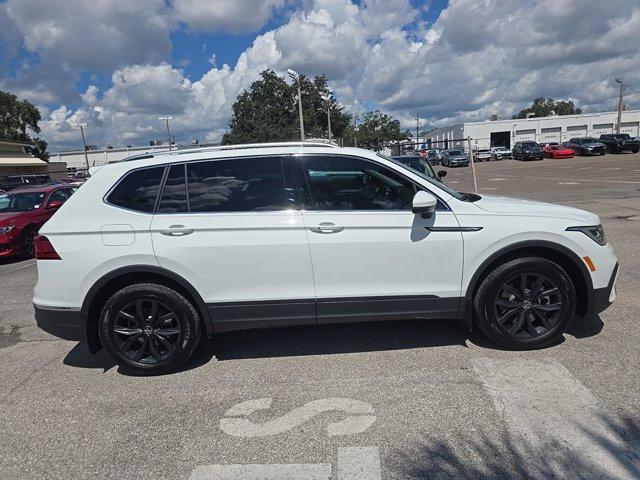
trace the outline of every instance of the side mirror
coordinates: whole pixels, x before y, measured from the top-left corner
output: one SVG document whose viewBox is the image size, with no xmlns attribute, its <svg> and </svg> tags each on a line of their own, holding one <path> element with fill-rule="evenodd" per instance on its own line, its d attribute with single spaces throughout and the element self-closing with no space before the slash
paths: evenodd
<svg viewBox="0 0 640 480">
<path fill-rule="evenodd" d="M 437 201 L 436 197 L 430 193 L 425 191 L 418 191 L 415 195 L 412 202 L 412 212 L 415 214 L 421 214 L 422 218 L 430 218 L 435 212 Z"/>
<path fill-rule="evenodd" d="M 437 172 L 438 179 L 441 179 L 446 176 L 448 172 L 444 170 L 441 170 Z"/>
<path fill-rule="evenodd" d="M 52 201 L 46 206 L 47 210 L 56 210 L 60 208 L 63 204 L 63 202 L 57 201 Z"/>
</svg>

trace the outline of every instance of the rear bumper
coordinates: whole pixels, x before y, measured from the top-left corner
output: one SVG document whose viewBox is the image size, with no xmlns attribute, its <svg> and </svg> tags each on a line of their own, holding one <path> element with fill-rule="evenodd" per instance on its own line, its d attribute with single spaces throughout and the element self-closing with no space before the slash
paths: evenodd
<svg viewBox="0 0 640 480">
<path fill-rule="evenodd" d="M 616 264 L 613 271 L 607 286 L 602 288 L 593 289 L 593 312 L 597 314 L 607 309 L 613 302 L 616 296 L 615 284 L 617 277 L 619 265 Z"/>
<path fill-rule="evenodd" d="M 80 310 L 65 309 L 48 307 L 41 306 L 34 304 L 36 322 L 39 328 L 48 333 L 65 340 L 86 341 L 86 314 Z"/>
</svg>

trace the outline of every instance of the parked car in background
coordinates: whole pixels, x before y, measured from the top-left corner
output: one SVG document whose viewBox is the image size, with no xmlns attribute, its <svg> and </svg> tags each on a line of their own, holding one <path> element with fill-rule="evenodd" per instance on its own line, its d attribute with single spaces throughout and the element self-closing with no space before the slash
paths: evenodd
<svg viewBox="0 0 640 480">
<path fill-rule="evenodd" d="M 401 156 L 396 156 L 390 157 L 395 161 L 401 164 L 437 180 L 441 180 L 447 173 L 444 169 L 436 173 L 427 159 L 419 156 L 411 155 L 403 155 Z"/>
<path fill-rule="evenodd" d="M 543 150 L 536 142 L 532 141 L 520 141 L 515 143 L 512 152 L 513 158 L 517 160 L 542 160 L 544 156 L 543 154 Z"/>
<path fill-rule="evenodd" d="M 640 142 L 634 139 L 628 134 L 604 134 L 600 136 L 599 141 L 606 145 L 608 151 L 612 153 L 620 153 L 624 151 L 629 151 L 637 154 L 640 150 Z"/>
<path fill-rule="evenodd" d="M 556 144 L 547 144 L 543 149 L 543 153 L 546 158 L 570 158 L 574 156 L 575 152 L 571 149 L 567 147 Z"/>
<path fill-rule="evenodd" d="M 584 137 L 582 138 L 571 138 L 569 141 L 565 142 L 565 146 L 572 149 L 576 155 L 604 155 L 608 149 L 605 144 L 591 137 Z"/>
<path fill-rule="evenodd" d="M 442 163 L 443 166 L 451 167 L 460 166 L 469 166 L 469 159 L 463 150 L 459 149 L 450 149 L 443 152 Z"/>
<path fill-rule="evenodd" d="M 29 258 L 34 256 L 34 239 L 42 225 L 51 218 L 58 209 L 78 188 L 58 183 L 57 185 L 45 186 L 23 187 L 14 189 L 0 196 L 0 258 L 20 255 Z"/>
<path fill-rule="evenodd" d="M 103 349 L 117 364 L 130 371 L 157 374 L 177 369 L 191 357 L 203 336 L 242 329 L 405 319 L 448 319 L 479 329 L 498 345 L 511 349 L 537 349 L 557 342 L 570 325 L 604 310 L 614 301 L 617 260 L 596 214 L 565 206 L 455 191 L 444 184 L 375 152 L 306 142 L 196 149 L 153 154 L 103 167 L 42 228 L 36 243 L 38 278 L 33 297 L 37 326 L 64 339 L 87 342 L 91 353 Z"/>
<path fill-rule="evenodd" d="M 23 186 L 46 185 L 54 184 L 55 182 L 49 175 L 43 174 L 32 174 L 30 175 L 10 175 L 0 176 L 0 189 L 7 191 Z"/>
<path fill-rule="evenodd" d="M 476 162 L 490 161 L 491 159 L 490 149 L 480 149 L 475 152 L 475 156 L 474 158 Z"/>
<path fill-rule="evenodd" d="M 430 166 L 436 166 L 440 165 L 441 161 L 440 158 L 437 153 L 433 150 L 428 150 L 426 159 Z"/>
<path fill-rule="evenodd" d="M 490 152 L 491 160 L 501 160 L 507 158 L 512 158 L 512 151 L 504 146 L 496 146 L 490 148 Z"/>
</svg>

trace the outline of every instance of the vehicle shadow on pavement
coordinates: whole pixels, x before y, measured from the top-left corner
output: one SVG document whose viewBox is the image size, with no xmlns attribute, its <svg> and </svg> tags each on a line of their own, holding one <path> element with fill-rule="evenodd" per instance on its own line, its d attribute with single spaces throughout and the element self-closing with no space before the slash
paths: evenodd
<svg viewBox="0 0 640 480">
<path fill-rule="evenodd" d="M 606 432 L 590 427 L 579 427 L 586 441 L 597 448 L 600 458 L 604 455 L 611 461 L 615 461 L 617 470 L 622 476 L 612 476 L 611 462 L 599 464 L 594 459 L 574 451 L 572 445 L 561 445 L 543 438 L 515 436 L 505 432 L 491 438 L 485 433 L 468 431 L 455 433 L 446 440 L 433 434 L 423 436 L 420 444 L 410 451 L 393 452 L 390 468 L 400 471 L 404 479 L 456 479 L 491 480 L 506 479 L 531 480 L 554 478 L 585 479 L 640 478 L 640 463 L 638 459 L 640 442 L 640 425 L 637 420 L 627 416 L 620 419 L 607 415 L 601 416 Z"/>
<path fill-rule="evenodd" d="M 271 357 L 349 353 L 381 351 L 454 345 L 465 346 L 466 335 L 456 320 L 419 320 L 403 321 L 394 321 L 298 327 L 263 330 L 256 330 L 218 334 L 210 346 L 218 360 Z"/>
</svg>

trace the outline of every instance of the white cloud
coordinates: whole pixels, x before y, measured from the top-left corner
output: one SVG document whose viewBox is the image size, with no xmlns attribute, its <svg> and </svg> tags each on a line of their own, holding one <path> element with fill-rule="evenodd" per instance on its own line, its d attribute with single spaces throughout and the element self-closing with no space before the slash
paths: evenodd
<svg viewBox="0 0 640 480">
<path fill-rule="evenodd" d="M 175 17 L 180 21 L 184 23 L 194 30 L 209 32 L 224 31 L 234 33 L 256 31 L 270 19 L 274 11 L 284 5 L 284 0 L 172 0 Z"/>
<path fill-rule="evenodd" d="M 220 26 L 220 20 L 236 9 L 250 8 L 248 1 L 222 2 L 219 10 L 208 8 L 217 2 L 193 4 L 194 19 L 188 19 L 184 10 L 192 0 L 176 0 L 167 6 L 161 1 L 143 0 L 155 15 L 158 37 L 141 58 L 135 53 L 112 69 L 112 85 L 103 92 L 91 86 L 82 94 L 78 107 L 61 106 L 48 112 L 44 132 L 58 146 L 77 139 L 77 133 L 68 126 L 68 119 L 86 119 L 92 144 L 146 143 L 150 138 L 163 138 L 163 126 L 156 116 L 167 113 L 175 115 L 173 130 L 181 142 L 195 136 L 202 140 L 218 140 L 226 128 L 234 99 L 267 67 L 282 73 L 289 67 L 306 74 L 327 74 L 339 99 L 355 111 L 379 107 L 397 116 L 408 129 L 414 125 L 416 113 L 433 125 L 484 119 L 495 113 L 507 117 L 531 102 L 537 95 L 571 99 L 590 112 L 614 107 L 617 91 L 613 78 L 619 75 L 640 91 L 640 7 L 635 0 L 612 0 L 585 5 L 581 0 L 539 0 L 527 2 L 516 0 L 452 0 L 436 21 L 428 25 L 407 0 L 367 0 L 358 5 L 348 0 L 307 0 L 280 26 L 257 37 L 251 47 L 241 54 L 235 65 L 212 66 L 201 78 L 188 80 L 181 70 L 165 62 L 163 42 L 176 15 L 190 28 L 210 31 L 259 28 L 278 8 L 285 9 L 292 4 L 277 0 L 255 10 L 255 25 L 243 17 L 234 25 Z M 58 53 L 62 67 L 45 80 L 22 82 L 20 87 L 40 101 L 72 85 L 67 79 L 77 71 L 65 64 L 89 62 L 74 50 L 66 53 L 62 47 Z M 59 31 L 51 39 L 32 37 L 29 45 L 47 53 L 62 42 Z M 640 96 L 628 90 L 625 102 L 640 108 Z M 114 20 L 105 12 L 104 29 L 97 29 L 102 39 L 107 38 L 108 24 Z M 90 10 L 95 13 L 110 2 L 99 0 Z M 65 24 L 54 12 L 48 11 L 52 23 Z"/>
</svg>

